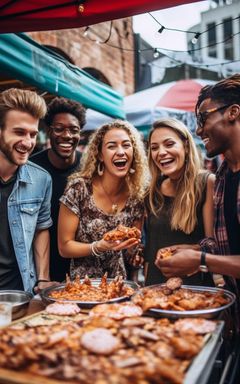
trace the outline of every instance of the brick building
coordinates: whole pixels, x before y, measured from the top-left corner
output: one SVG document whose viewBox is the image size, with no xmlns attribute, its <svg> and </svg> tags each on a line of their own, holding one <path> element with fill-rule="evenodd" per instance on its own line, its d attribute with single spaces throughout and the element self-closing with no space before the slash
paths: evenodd
<svg viewBox="0 0 240 384">
<path fill-rule="evenodd" d="M 86 28 L 79 28 L 64 30 L 32 32 L 28 34 L 37 42 L 55 50 L 69 61 L 92 75 L 96 78 L 108 84 L 124 96 L 134 92 L 134 56 L 133 47 L 134 43 L 132 25 L 132 18 L 126 18 L 97 24 Z"/>
</svg>

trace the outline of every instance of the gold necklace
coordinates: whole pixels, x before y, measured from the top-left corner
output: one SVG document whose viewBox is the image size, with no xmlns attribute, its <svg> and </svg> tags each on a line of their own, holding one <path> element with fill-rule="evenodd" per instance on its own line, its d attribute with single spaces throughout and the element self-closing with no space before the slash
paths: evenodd
<svg viewBox="0 0 240 384">
<path fill-rule="evenodd" d="M 115 202 L 113 201 L 109 194 L 104 187 L 102 181 L 100 181 L 100 182 L 102 189 L 107 197 L 111 204 L 111 213 L 114 215 L 116 215 L 119 209 L 119 205 Z M 119 195 L 120 192 L 122 188 L 122 185 L 121 185 L 118 191 L 117 195 Z"/>
</svg>

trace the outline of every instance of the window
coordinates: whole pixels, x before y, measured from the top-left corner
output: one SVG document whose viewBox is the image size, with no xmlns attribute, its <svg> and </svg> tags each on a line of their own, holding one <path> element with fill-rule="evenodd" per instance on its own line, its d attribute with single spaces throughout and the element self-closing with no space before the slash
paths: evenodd
<svg viewBox="0 0 240 384">
<path fill-rule="evenodd" d="M 207 28 L 208 32 L 207 31 L 208 37 L 208 46 L 209 44 L 208 51 L 208 56 L 211 57 L 217 57 L 216 42 L 216 26 L 214 21 L 213 23 L 211 23 L 207 24 Z"/>
<path fill-rule="evenodd" d="M 223 35 L 225 43 L 224 44 L 224 58 L 227 60 L 233 60 L 234 56 L 233 41 L 233 35 L 232 37 L 233 31 L 233 27 L 232 18 L 228 18 L 223 20 Z"/>
</svg>

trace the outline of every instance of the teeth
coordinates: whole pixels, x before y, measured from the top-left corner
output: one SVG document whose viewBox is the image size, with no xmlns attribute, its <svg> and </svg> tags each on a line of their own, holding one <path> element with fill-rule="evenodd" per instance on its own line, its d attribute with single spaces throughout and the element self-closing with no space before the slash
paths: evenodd
<svg viewBox="0 0 240 384">
<path fill-rule="evenodd" d="M 71 144 L 67 143 L 63 143 L 59 144 L 60 147 L 69 148 L 73 147 L 72 146 Z"/>
<path fill-rule="evenodd" d="M 17 151 L 22 154 L 28 153 L 28 150 L 19 148 L 16 148 Z"/>
<path fill-rule="evenodd" d="M 207 144 L 209 142 L 209 138 L 204 138 L 203 141 L 204 144 Z"/>
<path fill-rule="evenodd" d="M 161 159 L 160 164 L 167 164 L 173 161 L 173 159 L 164 159 L 166 160 L 162 160 Z"/>
</svg>

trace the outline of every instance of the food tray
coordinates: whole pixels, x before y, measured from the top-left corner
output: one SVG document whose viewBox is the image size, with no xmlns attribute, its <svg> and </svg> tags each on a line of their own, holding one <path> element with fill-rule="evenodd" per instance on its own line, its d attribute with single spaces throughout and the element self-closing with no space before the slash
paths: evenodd
<svg viewBox="0 0 240 384">
<path fill-rule="evenodd" d="M 43 290 L 42 290 L 40 294 L 42 299 L 45 304 L 49 304 L 53 303 L 57 301 L 65 301 L 69 303 L 74 303 L 79 304 L 80 308 L 84 308 L 89 309 L 96 305 L 106 303 L 114 303 L 121 302 L 127 300 L 131 298 L 131 296 L 123 296 L 116 298 L 110 299 L 106 301 L 84 301 L 72 300 L 56 299 L 49 296 L 52 291 L 61 290 L 65 287 L 65 284 L 59 284 L 61 285 L 49 287 Z M 135 291 L 139 290 L 139 285 L 136 283 L 132 281 L 124 280 L 124 285 L 125 285 L 131 288 Z M 97 287 L 101 283 L 101 279 L 91 279 L 91 285 Z M 115 279 L 107 279 L 107 283 L 109 283 Z"/>
<path fill-rule="evenodd" d="M 152 308 L 147 311 L 146 314 L 153 316 L 159 317 L 163 317 L 171 319 L 183 318 L 188 317 L 188 318 L 197 317 L 205 318 L 209 319 L 213 318 L 217 318 L 220 314 L 231 306 L 232 306 L 236 299 L 235 294 L 227 290 L 222 289 L 213 287 L 194 286 L 186 285 L 182 285 L 181 288 L 188 289 L 197 292 L 201 291 L 204 292 L 208 292 L 212 293 L 223 292 L 225 297 L 230 301 L 225 305 L 215 308 L 210 309 L 190 310 L 183 311 L 171 310 L 165 310 L 156 308 Z M 159 288 L 164 284 L 154 285 L 150 286 L 140 289 L 140 293 L 150 289 L 155 289 Z"/>
<path fill-rule="evenodd" d="M 223 341 L 222 338 L 222 334 L 224 326 L 224 321 L 218 321 L 217 326 L 215 330 L 211 335 L 211 336 L 203 348 L 197 356 L 193 360 L 190 366 L 187 371 L 183 384 L 207 384 L 210 376 L 212 372 L 217 356 Z"/>
<path fill-rule="evenodd" d="M 224 321 L 217 321 L 216 329 L 211 333 L 204 335 L 205 340 L 203 346 L 187 368 L 182 384 L 208 384 L 208 379 L 213 369 L 217 354 L 219 351 L 222 341 L 222 332 L 224 325 Z M 58 384 L 62 383 L 73 384 L 80 384 L 79 380 L 70 380 L 65 379 L 59 380 L 58 379 L 30 372 L 24 369 L 20 370 L 12 369 L 0 368 L 0 384 L 30 384 L 34 383 L 39 384 Z M 58 322 L 69 322 L 69 319 L 65 319 L 65 316 L 48 315 L 45 311 L 43 311 L 14 322 L 11 326 L 19 328 L 18 327 L 24 324 L 31 328 L 40 325 L 51 325 L 51 320 L 57 318 Z M 79 314 L 74 316 L 72 320 L 77 322 L 80 325 L 79 320 L 77 320 Z M 81 314 L 87 319 L 87 315 Z M 172 384 L 176 381 L 172 380 Z"/>
</svg>

